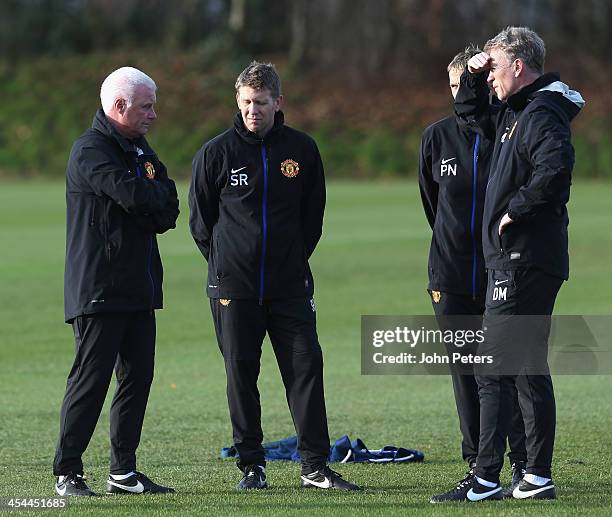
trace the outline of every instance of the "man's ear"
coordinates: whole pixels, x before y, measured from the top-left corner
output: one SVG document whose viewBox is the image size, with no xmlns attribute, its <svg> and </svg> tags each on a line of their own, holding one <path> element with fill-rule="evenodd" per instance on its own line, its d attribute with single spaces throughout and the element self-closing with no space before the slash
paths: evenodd
<svg viewBox="0 0 612 517">
<path fill-rule="evenodd" d="M 283 95 L 279 95 L 275 102 L 275 111 L 277 111 L 281 110 L 283 103 Z"/>
<path fill-rule="evenodd" d="M 123 115 L 126 109 L 127 105 L 125 99 L 120 98 L 116 98 L 113 105 L 115 112 L 116 110 L 119 114 Z"/>
<path fill-rule="evenodd" d="M 515 77 L 517 77 L 521 75 L 525 68 L 525 65 L 522 59 L 516 59 L 512 64 L 513 70 Z"/>
<path fill-rule="evenodd" d="M 240 97 L 239 92 L 236 92 L 236 100 L 238 108 L 240 108 Z"/>
</svg>

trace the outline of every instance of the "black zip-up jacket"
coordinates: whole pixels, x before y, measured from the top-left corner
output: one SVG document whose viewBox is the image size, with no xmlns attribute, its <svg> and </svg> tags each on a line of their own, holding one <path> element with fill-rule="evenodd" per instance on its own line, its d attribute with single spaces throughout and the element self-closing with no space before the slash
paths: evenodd
<svg viewBox="0 0 612 517">
<path fill-rule="evenodd" d="M 174 228 L 179 213 L 177 192 L 173 181 L 168 178 L 166 169 L 143 137 L 131 142 L 120 135 L 108 121 L 103 111 L 99 110 L 94 117 L 93 124 L 73 145 L 68 163 L 66 182 L 67 228 L 64 295 L 65 305 L 65 320 L 70 323 L 76 316 L 104 312 L 129 312 L 162 308 L 162 289 L 163 271 L 155 234 Z"/>
<path fill-rule="evenodd" d="M 566 205 L 569 199 L 574 152 L 571 142 L 570 122 L 584 105 L 582 97 L 559 81 L 559 74 L 549 73 L 542 76 L 507 99 L 493 120 L 497 129 L 483 216 L 483 249 L 487 268 L 501 270 L 536 268 L 554 276 L 567 279 L 569 274 L 568 237 L 567 228 L 569 222 Z M 455 102 L 455 109 L 458 114 L 469 119 L 482 109 L 484 96 L 488 91 L 485 73 L 471 74 L 466 70 L 461 78 L 460 86 Z M 498 233 L 499 223 L 506 212 L 514 222 L 507 226 L 500 237 Z"/>
<path fill-rule="evenodd" d="M 245 128 L 240 112 L 236 114 L 233 127 L 205 144 L 197 153 L 193 162 L 193 174 L 189 197 L 191 234 L 208 263 L 207 295 L 212 298 L 273 299 L 313 296 L 314 285 L 308 261 L 321 236 L 325 201 L 324 171 L 319 152 L 313 139 L 303 133 L 284 125 L 284 116 L 280 111 L 275 114 L 274 126 L 262 139 Z"/>
<path fill-rule="evenodd" d="M 487 280 L 482 249 L 482 217 L 485 193 L 488 177 L 494 130 L 492 126 L 481 128 L 453 115 L 436 122 L 425 129 L 421 141 L 419 167 L 419 185 L 425 214 L 433 231 L 428 262 L 429 290 L 479 297 L 485 292 Z"/>
</svg>

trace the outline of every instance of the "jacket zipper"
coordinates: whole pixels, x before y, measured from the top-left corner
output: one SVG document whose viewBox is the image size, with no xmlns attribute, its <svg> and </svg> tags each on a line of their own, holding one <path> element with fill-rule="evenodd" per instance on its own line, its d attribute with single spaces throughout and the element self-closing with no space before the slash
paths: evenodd
<svg viewBox="0 0 612 517">
<path fill-rule="evenodd" d="M 147 272 L 149 277 L 151 288 L 151 301 L 150 305 L 152 311 L 153 310 L 154 302 L 155 290 L 155 286 L 151 268 L 151 264 L 153 245 L 153 234 L 149 234 L 149 248 L 147 262 Z M 140 163 L 137 157 L 136 171 L 138 177 L 142 177 Z"/>
<path fill-rule="evenodd" d="M 499 223 L 494 230 L 497 235 L 499 243 L 499 251 L 501 258 L 505 254 L 502 241 L 502 236 L 499 232 Z M 507 136 L 509 131 L 511 131 L 512 126 L 514 125 L 513 122 L 515 122 L 517 117 L 516 116 L 517 114 L 513 111 L 509 111 L 512 115 L 512 119 L 508 121 L 504 135 Z M 498 152 L 498 159 L 501 153 L 501 149 L 499 154 Z"/>
<path fill-rule="evenodd" d="M 265 146 L 262 141 L 261 154 L 263 163 L 264 183 L 264 187 L 262 201 L 262 230 L 263 232 L 260 271 L 259 305 L 263 305 L 264 289 L 265 259 L 266 257 L 267 231 L 267 201 L 268 179 L 268 173 L 267 156 Z"/>
<path fill-rule="evenodd" d="M 477 264 L 475 230 L 476 199 L 477 187 L 477 167 L 478 153 L 480 141 L 480 136 L 477 132 L 473 152 L 473 182 L 471 224 L 471 232 L 473 253 L 472 270 L 472 296 L 475 301 L 476 298 L 476 280 Z"/>
</svg>

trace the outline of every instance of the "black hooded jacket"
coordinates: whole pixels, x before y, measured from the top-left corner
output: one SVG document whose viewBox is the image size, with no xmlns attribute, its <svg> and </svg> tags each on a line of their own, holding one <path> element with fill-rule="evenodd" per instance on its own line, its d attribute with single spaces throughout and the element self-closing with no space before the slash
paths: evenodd
<svg viewBox="0 0 612 517">
<path fill-rule="evenodd" d="M 193 174 L 189 197 L 191 234 L 208 263 L 207 295 L 212 298 L 274 299 L 312 296 L 314 287 L 308 260 L 321 237 L 325 200 L 324 172 L 319 152 L 313 139 L 303 133 L 284 125 L 284 114 L 280 111 L 275 114 L 274 126 L 262 139 L 245 128 L 240 112 L 235 115 L 234 126 L 205 144 L 193 159 Z"/>
<path fill-rule="evenodd" d="M 120 135 L 108 121 L 103 111 L 99 110 L 94 117 L 93 124 L 72 146 L 66 176 L 67 230 L 64 295 L 65 303 L 65 321 L 70 322 L 77 316 L 102 312 L 129 312 L 162 308 L 162 287 L 163 271 L 155 234 L 174 228 L 179 213 L 177 192 L 173 181 L 168 178 L 166 169 L 143 137 L 131 142 Z"/>
<path fill-rule="evenodd" d="M 569 199 L 574 152 L 571 142 L 570 123 L 584 105 L 582 97 L 559 81 L 559 75 L 550 73 L 543 75 L 507 99 L 493 119 L 497 132 L 483 217 L 483 249 L 487 268 L 501 270 L 536 268 L 554 276 L 567 279 L 569 274 L 568 237 L 567 229 L 569 222 L 566 205 Z M 485 73 L 473 74 L 465 71 L 461 78 L 460 86 L 455 103 L 456 113 L 469 119 L 477 114 L 483 105 L 483 93 L 487 90 Z M 514 222 L 507 226 L 501 236 L 497 233 L 500 222 L 506 212 Z"/>
<path fill-rule="evenodd" d="M 476 298 L 484 293 L 487 281 L 482 249 L 481 231 L 485 192 L 488 179 L 494 129 L 492 125 L 482 128 L 453 115 L 436 122 L 424 130 L 421 142 L 419 165 L 419 185 L 425 214 L 433 231 L 428 262 L 429 289 Z"/>
</svg>

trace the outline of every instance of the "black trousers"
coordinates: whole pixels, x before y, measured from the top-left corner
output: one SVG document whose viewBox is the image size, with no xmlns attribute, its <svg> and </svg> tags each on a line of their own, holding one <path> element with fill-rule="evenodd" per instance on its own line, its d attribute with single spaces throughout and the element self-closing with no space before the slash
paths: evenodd
<svg viewBox="0 0 612 517">
<path fill-rule="evenodd" d="M 302 461 L 302 473 L 306 474 L 319 469 L 326 464 L 330 446 L 324 397 L 323 378 L 323 358 L 316 331 L 316 318 L 314 301 L 307 299 L 286 299 L 265 301 L 260 306 L 257 300 L 210 300 L 218 343 L 224 359 L 227 379 L 227 395 L 232 426 L 234 444 L 239 454 L 238 466 L 242 469 L 250 464 L 265 465 L 261 419 L 260 395 L 257 386 L 263 340 L 267 332 L 270 338 L 285 388 L 287 400 L 298 438 L 298 448 Z"/>
<path fill-rule="evenodd" d="M 130 313 L 106 313 L 76 317 L 73 323 L 76 353 L 74 362 L 69 375 L 60 415 L 60 432 L 53 467 L 56 476 L 83 472 L 82 456 L 88 445 L 102 409 L 114 368 L 117 379 L 117 384 L 110 411 L 110 437 L 111 441 L 110 474 L 125 474 L 136 469 L 136 450 L 139 444 L 146 406 L 153 377 L 156 329 L 154 312 L 150 311 Z"/>
<path fill-rule="evenodd" d="M 490 270 L 489 274 L 483 328 L 490 330 L 485 334 L 485 341 L 479 349 L 480 353 L 502 359 L 502 363 L 510 363 L 512 372 L 504 372 L 503 368 L 496 374 L 483 373 L 477 375 L 481 410 L 481 428 L 476 473 L 479 477 L 497 483 L 503 463 L 505 440 L 511 420 L 514 390 L 518 391 L 518 400 L 525 427 L 527 456 L 527 473 L 550 478 L 555 435 L 556 411 L 553 387 L 546 359 L 550 329 L 550 320 L 555 300 L 563 280 L 535 269 L 511 271 Z M 515 368 L 527 362 L 529 356 L 533 358 L 534 354 L 539 356 L 540 366 L 532 371 L 527 363 L 520 371 Z"/>
<path fill-rule="evenodd" d="M 478 453 L 480 430 L 480 403 L 473 365 L 468 364 L 456 365 L 451 363 L 451 377 L 462 438 L 462 457 L 471 467 L 475 464 Z M 468 295 L 460 295 L 442 292 L 437 296 L 432 296 L 432 304 L 436 318 L 441 329 L 452 328 L 458 326 L 465 330 L 480 330 L 482 325 L 482 318 L 485 308 L 485 300 L 483 295 L 475 299 Z M 517 393 L 515 388 L 512 399 L 512 415 L 508 438 L 509 451 L 508 456 L 511 463 L 526 461 L 525 432 L 522 415 L 519 408 Z M 466 345 L 462 351 L 467 354 L 477 352 Z M 468 317 L 458 319 L 457 315 L 463 315 Z M 453 348 L 449 353 L 456 352 Z"/>
</svg>

